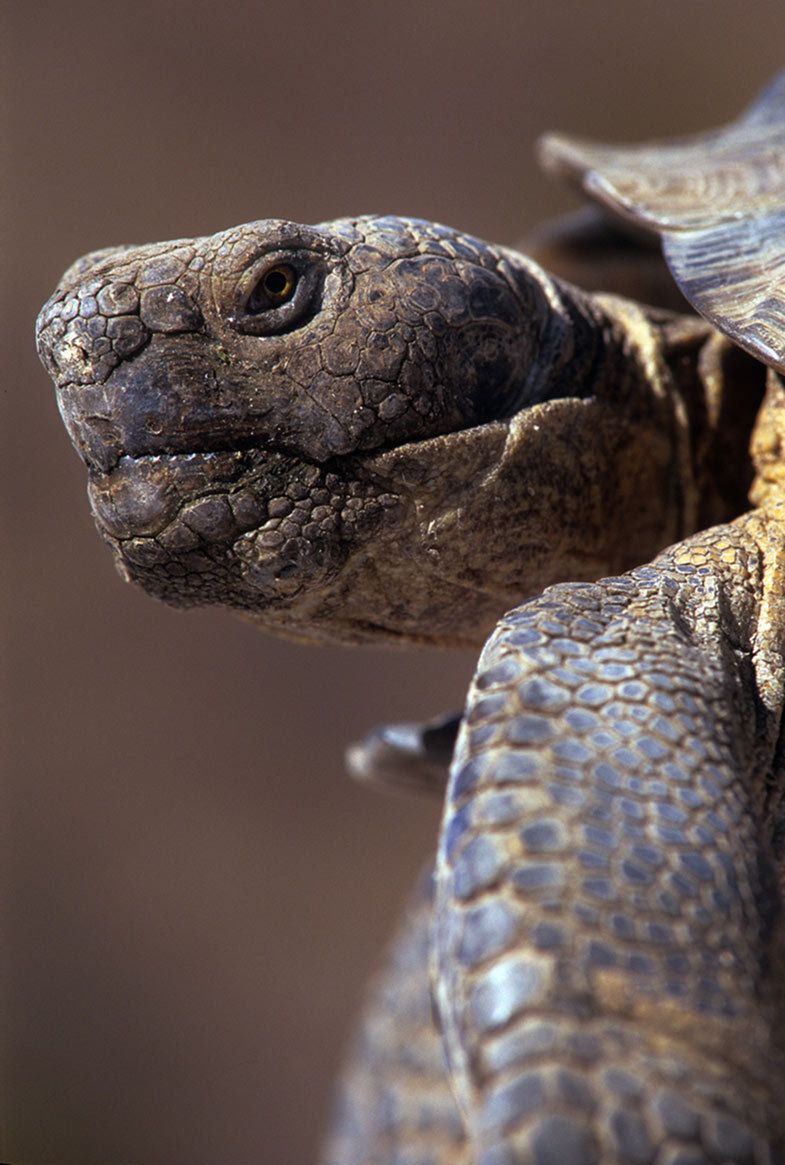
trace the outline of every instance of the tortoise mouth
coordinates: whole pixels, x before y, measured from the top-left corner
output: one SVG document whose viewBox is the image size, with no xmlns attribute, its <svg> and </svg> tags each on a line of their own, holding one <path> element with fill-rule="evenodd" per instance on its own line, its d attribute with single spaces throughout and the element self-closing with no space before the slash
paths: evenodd
<svg viewBox="0 0 785 1165">
<path fill-rule="evenodd" d="M 241 538 L 282 517 L 297 507 L 318 505 L 326 484 L 351 494 L 364 477 L 361 467 L 366 457 L 355 455 L 335 458 L 328 464 L 319 463 L 294 450 L 256 443 L 241 447 L 186 451 L 177 450 L 122 454 L 110 470 L 89 466 L 88 495 L 93 515 L 106 539 L 121 545 L 137 539 L 156 539 L 175 553 L 188 549 L 191 541 L 228 547 Z"/>
<path fill-rule="evenodd" d="M 336 489 L 350 497 L 370 494 L 401 495 L 424 476 L 431 476 L 424 451 L 430 449 L 439 464 L 452 434 L 441 434 L 343 454 L 321 461 L 284 442 L 274 444 L 255 433 L 243 440 L 235 440 L 206 449 L 169 448 L 118 453 L 109 464 L 101 464 L 77 447 L 88 468 L 88 495 L 94 517 L 106 539 L 119 544 L 138 538 L 159 538 L 178 525 L 197 531 L 200 541 L 229 544 L 275 519 L 292 500 L 298 507 L 313 489 L 318 492 L 309 504 L 323 505 L 318 496 Z M 508 421 L 466 427 L 464 437 L 484 433 L 494 443 L 504 442 Z M 544 405 L 532 405 L 528 411 L 536 415 Z M 172 537 L 172 549 L 179 549 L 178 540 Z"/>
<path fill-rule="evenodd" d="M 351 544 L 369 538 L 402 502 L 397 496 L 379 493 L 378 484 L 347 456 L 325 466 L 277 450 L 257 449 L 124 455 L 110 472 L 90 472 L 88 495 L 99 530 L 112 547 L 121 573 L 164 601 L 180 607 L 216 603 L 256 612 L 283 605 L 287 609 L 305 593 L 328 585 L 345 561 Z"/>
<path fill-rule="evenodd" d="M 110 476 L 125 463 L 167 462 L 174 468 L 195 457 L 210 458 L 257 452 L 280 452 L 284 443 L 273 443 L 268 439 L 266 417 L 258 411 L 245 416 L 241 408 L 217 410 L 214 416 L 208 416 L 197 405 L 189 409 L 187 402 L 178 400 L 176 406 L 167 408 L 165 394 L 157 398 L 154 392 L 133 394 L 122 383 L 117 390 L 111 380 L 105 385 L 64 385 L 57 390 L 58 407 L 73 444 L 92 476 Z"/>
<path fill-rule="evenodd" d="M 122 541 L 137 537 L 157 537 L 181 517 L 189 507 L 193 509 L 205 501 L 222 499 L 227 512 L 221 526 L 236 534 L 253 527 L 262 516 L 260 504 L 251 505 L 252 498 L 245 484 L 259 475 L 263 454 L 257 449 L 243 450 L 216 450 L 204 452 L 174 452 L 121 455 L 112 469 L 90 469 L 88 493 L 94 515 L 103 532 L 112 539 Z M 230 523 L 228 519 L 234 513 L 235 519 Z"/>
</svg>

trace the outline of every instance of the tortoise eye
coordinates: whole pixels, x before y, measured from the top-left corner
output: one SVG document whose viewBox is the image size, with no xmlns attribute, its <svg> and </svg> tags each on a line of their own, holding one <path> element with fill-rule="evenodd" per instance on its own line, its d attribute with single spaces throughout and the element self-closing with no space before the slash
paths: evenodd
<svg viewBox="0 0 785 1165">
<path fill-rule="evenodd" d="M 261 312 L 288 302 L 294 295 L 297 285 L 297 271 L 289 264 L 280 263 L 269 268 L 258 281 L 248 300 L 247 309 L 250 313 Z"/>
<path fill-rule="evenodd" d="M 233 324 L 238 330 L 250 335 L 269 336 L 287 332 L 308 322 L 319 308 L 326 271 L 325 263 L 321 257 L 303 249 L 263 255 L 247 269 L 237 286 Z"/>
</svg>

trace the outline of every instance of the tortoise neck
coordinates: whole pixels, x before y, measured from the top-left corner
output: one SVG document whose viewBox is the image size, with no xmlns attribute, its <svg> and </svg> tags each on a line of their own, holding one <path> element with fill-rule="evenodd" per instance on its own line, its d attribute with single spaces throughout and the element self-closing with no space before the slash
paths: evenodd
<svg viewBox="0 0 785 1165">
<path fill-rule="evenodd" d="M 625 378 L 624 334 L 600 306 L 597 298 L 562 280 L 554 277 L 527 256 L 508 251 L 500 251 L 500 270 L 514 287 L 527 316 L 533 323 L 534 342 L 528 376 L 524 388 L 509 415 L 521 408 L 546 401 L 564 398 L 587 398 L 597 395 L 597 386 L 614 374 Z M 528 335 L 522 338 L 522 343 L 532 343 Z"/>
<path fill-rule="evenodd" d="M 750 446 L 753 428 L 759 413 L 766 383 L 766 369 L 698 317 L 672 316 L 655 323 L 662 337 L 662 352 L 687 420 L 689 453 L 695 492 L 695 529 L 701 529 L 730 520 L 749 508 L 748 496 L 754 475 Z"/>
<path fill-rule="evenodd" d="M 594 336 L 592 349 L 584 332 L 579 336 L 592 358 L 568 363 L 568 370 L 589 380 L 591 394 L 635 415 L 652 409 L 659 413 L 660 437 L 671 445 L 671 466 L 666 507 L 671 516 L 670 540 L 686 537 L 704 528 L 733 519 L 749 508 L 748 496 L 755 472 L 749 446 L 765 390 L 765 368 L 700 317 L 673 313 L 604 294 L 590 294 L 560 283 L 559 292 L 578 328 L 582 319 Z M 586 379 L 576 382 L 576 395 L 586 396 Z"/>
<path fill-rule="evenodd" d="M 755 475 L 750 493 L 751 501 L 756 507 L 781 509 L 785 496 L 785 381 L 781 375 L 770 367 L 767 372 L 766 392 L 756 420 L 751 442 L 751 454 L 754 464 Z"/>
</svg>

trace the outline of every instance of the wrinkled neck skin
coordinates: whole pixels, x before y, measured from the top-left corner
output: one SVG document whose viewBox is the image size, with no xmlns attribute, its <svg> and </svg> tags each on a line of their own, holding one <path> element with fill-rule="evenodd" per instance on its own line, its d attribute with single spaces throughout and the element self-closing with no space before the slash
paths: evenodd
<svg viewBox="0 0 785 1165">
<path fill-rule="evenodd" d="M 171 605 L 227 605 L 278 635 L 323 642 L 464 645 L 480 643 L 505 610 L 556 581 L 593 579 L 630 568 L 703 525 L 728 519 L 743 509 L 750 474 L 746 448 L 761 390 L 757 364 L 733 350 L 704 323 L 561 285 L 522 255 L 419 220 L 367 217 L 308 227 L 270 219 L 203 239 L 97 253 L 73 267 L 38 319 L 39 350 L 57 385 L 62 416 L 89 471 L 92 512 L 124 575 Z M 295 292 L 279 306 L 274 297 L 291 275 Z"/>
<path fill-rule="evenodd" d="M 763 405 L 758 415 L 752 437 L 751 452 L 755 467 L 755 477 L 750 493 L 751 500 L 755 506 L 773 513 L 781 523 L 785 509 L 785 382 L 780 374 L 773 369 L 768 369 L 766 393 Z"/>
<path fill-rule="evenodd" d="M 611 296 L 589 296 L 542 276 L 552 303 L 564 302 L 602 337 L 599 358 L 588 362 L 585 353 L 570 355 L 572 320 L 562 334 L 562 375 L 571 379 L 571 395 L 526 407 L 510 418 L 386 451 L 363 462 L 362 475 L 397 503 L 362 554 L 348 560 L 330 595 L 322 595 L 303 623 L 302 636 L 312 639 L 323 618 L 333 635 L 338 622 L 347 641 L 479 646 L 504 611 L 558 581 L 589 581 L 628 570 L 704 526 L 728 520 L 744 510 L 752 472 L 747 448 L 763 385 L 764 370 L 699 319 L 666 315 Z M 727 413 L 733 414 L 732 442 L 725 436 Z M 271 629 L 271 613 L 253 619 Z"/>
</svg>

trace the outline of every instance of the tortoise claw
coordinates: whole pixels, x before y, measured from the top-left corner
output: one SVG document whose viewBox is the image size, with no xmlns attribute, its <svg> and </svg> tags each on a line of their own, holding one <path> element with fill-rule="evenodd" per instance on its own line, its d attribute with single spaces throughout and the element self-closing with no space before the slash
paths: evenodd
<svg viewBox="0 0 785 1165">
<path fill-rule="evenodd" d="M 421 724 L 412 722 L 384 725 L 374 729 L 362 740 L 347 748 L 346 761 L 350 775 L 364 783 L 378 785 L 391 790 L 402 790 L 443 796 L 447 785 L 450 764 L 461 719 L 461 713 L 452 713 Z"/>
</svg>

